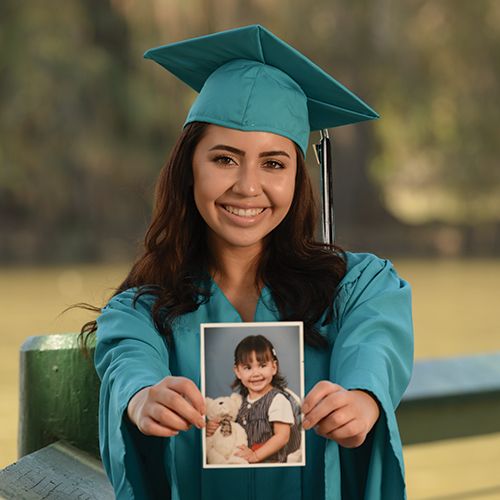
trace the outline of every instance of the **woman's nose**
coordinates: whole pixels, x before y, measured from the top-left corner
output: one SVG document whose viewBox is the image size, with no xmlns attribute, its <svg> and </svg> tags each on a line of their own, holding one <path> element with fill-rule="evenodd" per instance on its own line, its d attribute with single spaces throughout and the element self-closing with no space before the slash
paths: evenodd
<svg viewBox="0 0 500 500">
<path fill-rule="evenodd" d="M 241 196 L 250 197 L 259 196 L 262 192 L 262 188 L 260 176 L 260 173 L 257 166 L 247 164 L 240 167 L 236 181 L 233 187 L 233 191 Z"/>
</svg>

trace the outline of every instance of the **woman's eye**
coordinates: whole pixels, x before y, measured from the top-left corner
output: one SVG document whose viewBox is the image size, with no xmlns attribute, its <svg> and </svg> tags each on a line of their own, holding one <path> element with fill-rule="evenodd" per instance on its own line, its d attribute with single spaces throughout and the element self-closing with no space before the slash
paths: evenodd
<svg viewBox="0 0 500 500">
<path fill-rule="evenodd" d="M 218 155 L 220 156 L 217 156 L 212 160 L 216 163 L 222 165 L 230 165 L 235 162 L 234 161 L 231 157 L 223 155 Z"/>
<path fill-rule="evenodd" d="M 283 163 L 280 162 L 276 160 L 268 160 L 265 164 L 265 166 L 271 169 L 283 169 L 284 167 Z"/>
</svg>

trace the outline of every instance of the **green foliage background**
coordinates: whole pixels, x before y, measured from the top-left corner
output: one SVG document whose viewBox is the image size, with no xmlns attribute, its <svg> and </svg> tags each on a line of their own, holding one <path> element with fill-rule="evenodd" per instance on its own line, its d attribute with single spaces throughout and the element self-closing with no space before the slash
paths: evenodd
<svg viewBox="0 0 500 500">
<path fill-rule="evenodd" d="M 148 221 L 155 178 L 181 128 L 194 94 L 160 68 L 141 58 L 147 48 L 193 36 L 260 22 L 310 57 L 377 109 L 383 117 L 380 121 L 335 130 L 337 232 L 339 243 L 353 249 L 406 254 L 498 254 L 500 247 L 500 192 L 499 147 L 500 3 L 496 0 L 410 0 L 302 1 L 296 0 L 73 0 L 57 1 L 3 0 L 0 4 L 0 262 L 90 261 L 127 259 L 134 254 Z"/>
</svg>

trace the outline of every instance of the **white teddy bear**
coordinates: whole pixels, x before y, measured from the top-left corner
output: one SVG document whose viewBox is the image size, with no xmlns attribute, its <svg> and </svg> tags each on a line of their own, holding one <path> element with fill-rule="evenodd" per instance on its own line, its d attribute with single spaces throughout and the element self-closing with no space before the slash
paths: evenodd
<svg viewBox="0 0 500 500">
<path fill-rule="evenodd" d="M 246 460 L 235 455 L 241 445 L 247 446 L 248 441 L 246 432 L 242 426 L 235 422 L 242 400 L 241 394 L 233 393 L 230 397 L 206 398 L 206 415 L 209 420 L 220 420 L 220 425 L 212 436 L 206 438 L 206 442 L 207 464 L 249 464 Z"/>
</svg>

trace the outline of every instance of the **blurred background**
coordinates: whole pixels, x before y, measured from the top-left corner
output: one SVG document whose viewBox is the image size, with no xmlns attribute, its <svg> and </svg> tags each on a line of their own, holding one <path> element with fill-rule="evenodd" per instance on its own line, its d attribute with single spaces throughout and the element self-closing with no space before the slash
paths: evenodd
<svg viewBox="0 0 500 500">
<path fill-rule="evenodd" d="M 499 287 L 500 279 L 500 2 L 496 0 L 369 0 L 237 0 L 68 0 L 64 1 L 2 0 L 0 7 L 0 345 L 0 468 L 15 460 L 18 411 L 18 356 L 20 344 L 30 335 L 74 331 L 94 316 L 78 310 L 59 315 L 69 305 L 83 301 L 102 306 L 122 279 L 137 252 L 149 219 L 154 181 L 180 131 L 194 93 L 158 66 L 141 58 L 145 49 L 193 36 L 259 22 L 296 47 L 380 112 L 381 120 L 333 130 L 337 243 L 349 250 L 374 252 L 394 261 L 400 274 L 413 284 L 417 359 L 500 351 Z M 405 447 L 410 499 L 500 498 L 500 435 Z M 307 161 L 316 180 L 317 170 L 311 150 Z"/>
</svg>

